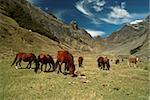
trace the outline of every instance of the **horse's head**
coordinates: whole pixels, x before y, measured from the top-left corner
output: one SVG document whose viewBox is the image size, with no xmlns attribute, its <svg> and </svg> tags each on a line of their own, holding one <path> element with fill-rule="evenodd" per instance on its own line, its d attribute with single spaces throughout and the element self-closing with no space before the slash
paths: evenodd
<svg viewBox="0 0 150 100">
<path fill-rule="evenodd" d="M 75 68 L 75 64 L 74 65 L 73 63 L 68 65 L 69 67 L 69 74 L 73 74 L 74 76 Z"/>
</svg>

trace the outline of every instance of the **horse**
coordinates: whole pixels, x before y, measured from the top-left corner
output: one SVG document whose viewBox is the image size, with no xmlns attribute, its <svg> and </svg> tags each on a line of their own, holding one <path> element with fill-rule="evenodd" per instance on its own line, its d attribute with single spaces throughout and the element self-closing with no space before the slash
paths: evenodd
<svg viewBox="0 0 150 100">
<path fill-rule="evenodd" d="M 106 69 L 107 70 L 111 69 L 110 68 L 109 59 L 106 57 L 99 57 L 97 60 L 98 66 L 99 68 L 105 70 L 105 66 L 105 64 L 107 68 Z"/>
<path fill-rule="evenodd" d="M 53 56 L 51 56 L 48 54 L 41 54 L 38 56 L 37 63 L 38 61 L 38 65 L 35 69 L 35 71 L 36 73 L 40 66 L 42 72 L 43 70 L 43 65 L 45 65 L 45 71 L 43 72 L 46 72 L 47 66 L 48 63 L 50 67 L 48 70 L 49 72 L 51 69 L 51 64 L 53 68 L 52 72 L 53 71 L 54 71 L 55 62 L 54 61 L 52 57 Z M 40 65 L 41 62 L 41 67 Z"/>
<path fill-rule="evenodd" d="M 115 62 L 115 64 L 119 64 L 120 60 L 118 59 L 116 59 Z"/>
<path fill-rule="evenodd" d="M 55 68 L 56 70 L 59 64 L 59 68 L 57 73 L 61 72 L 62 74 L 61 67 L 64 62 L 65 64 L 64 74 L 63 72 L 64 76 L 66 74 L 66 70 L 70 72 L 68 73 L 74 76 L 75 74 L 74 75 L 75 70 L 74 59 L 72 55 L 73 54 L 71 54 L 67 51 L 58 51 L 57 54 L 57 60 L 55 66 Z"/>
<path fill-rule="evenodd" d="M 136 65 L 139 60 L 139 58 L 137 57 L 129 57 L 128 59 L 128 63 L 129 67 L 131 67 L 131 63 L 135 64 L 134 65 L 135 68 L 136 66 Z"/>
<path fill-rule="evenodd" d="M 80 66 L 81 68 L 83 61 L 83 57 L 81 55 L 78 59 L 79 68 Z"/>
<path fill-rule="evenodd" d="M 17 54 L 16 55 L 16 56 L 12 64 L 11 65 L 12 67 L 15 63 L 16 65 L 16 69 L 18 69 L 18 62 L 19 64 L 19 65 L 22 69 L 21 64 L 21 62 L 24 61 L 24 62 L 28 62 L 27 66 L 25 67 L 29 69 L 31 68 L 32 61 L 33 62 L 35 63 L 35 66 L 37 66 L 37 61 L 36 56 L 32 53 L 19 53 Z M 28 68 L 28 66 L 29 66 L 29 67 Z"/>
</svg>

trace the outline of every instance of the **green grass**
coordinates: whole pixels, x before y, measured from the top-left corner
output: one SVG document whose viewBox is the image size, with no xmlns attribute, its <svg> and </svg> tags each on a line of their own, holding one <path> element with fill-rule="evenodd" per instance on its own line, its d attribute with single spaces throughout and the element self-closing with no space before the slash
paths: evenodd
<svg viewBox="0 0 150 100">
<path fill-rule="evenodd" d="M 44 73 L 44 72 L 36 74 L 35 74 L 33 69 L 29 70 L 30 69 L 20 69 L 16 70 L 15 67 L 16 66 L 10 67 L 12 60 L 13 59 L 5 59 L 0 61 L 0 80 L 1 78 L 0 85 L 0 100 L 148 100 L 149 92 L 149 88 L 148 70 L 144 69 L 149 64 L 146 62 L 140 62 L 139 65 L 140 67 L 136 68 L 132 67 L 129 68 L 126 63 L 126 62 L 121 63 L 118 65 L 111 63 L 111 70 L 109 71 L 100 71 L 97 67 L 95 56 L 93 56 L 93 58 L 89 55 L 84 55 L 84 61 L 85 61 L 83 65 L 84 68 L 77 68 L 77 70 L 86 75 L 86 79 L 84 79 L 77 77 L 65 76 L 61 74 L 57 74 L 56 72 L 48 73 Z M 75 62 L 77 65 L 77 57 L 75 57 Z M 25 67 L 27 63 L 23 63 L 23 67 Z M 83 83 L 84 81 L 88 81 L 87 83 Z"/>
</svg>

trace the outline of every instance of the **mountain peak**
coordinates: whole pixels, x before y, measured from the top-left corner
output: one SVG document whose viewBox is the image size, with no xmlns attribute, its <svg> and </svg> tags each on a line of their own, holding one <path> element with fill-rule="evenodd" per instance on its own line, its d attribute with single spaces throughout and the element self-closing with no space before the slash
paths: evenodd
<svg viewBox="0 0 150 100">
<path fill-rule="evenodd" d="M 141 22 L 143 22 L 143 20 L 136 20 L 129 23 L 132 24 L 137 24 Z"/>
</svg>

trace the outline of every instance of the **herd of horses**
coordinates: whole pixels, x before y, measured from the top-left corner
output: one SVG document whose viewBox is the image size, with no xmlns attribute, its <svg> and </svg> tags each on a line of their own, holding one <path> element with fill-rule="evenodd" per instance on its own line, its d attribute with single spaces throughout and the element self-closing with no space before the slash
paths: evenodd
<svg viewBox="0 0 150 100">
<path fill-rule="evenodd" d="M 40 68 L 42 72 L 43 70 L 43 65 L 45 65 L 45 69 L 44 72 L 48 71 L 49 72 L 57 71 L 58 74 L 60 72 L 64 74 L 64 75 L 69 74 L 74 76 L 75 75 L 75 71 L 76 67 L 75 69 L 74 59 L 73 55 L 67 51 L 58 51 L 57 54 L 56 59 L 57 59 L 55 64 L 55 62 L 51 55 L 42 53 L 43 54 L 41 54 L 37 57 L 36 58 L 35 54 L 31 53 L 20 53 L 16 54 L 16 56 L 11 66 L 16 65 L 16 69 L 18 69 L 18 63 L 21 69 L 22 68 L 21 66 L 21 62 L 24 61 L 24 62 L 28 62 L 27 66 L 25 67 L 29 69 L 30 69 L 33 62 L 35 63 L 35 66 L 34 71 L 37 73 Z M 106 56 L 100 56 L 97 60 L 98 67 L 101 69 L 106 70 L 110 70 L 110 62 L 108 57 Z M 135 68 L 136 66 L 137 61 L 138 63 L 138 57 L 132 57 L 128 58 L 128 64 L 130 67 L 131 63 L 134 63 Z M 82 67 L 83 61 L 83 57 L 81 56 L 79 57 L 78 58 L 78 66 L 81 67 Z M 64 72 L 61 71 L 63 62 L 65 64 L 64 71 Z M 119 59 L 116 59 L 115 62 L 115 64 L 118 64 L 119 63 Z M 47 71 L 47 64 L 49 65 L 49 69 Z M 123 59 L 122 60 L 123 62 Z"/>
</svg>

